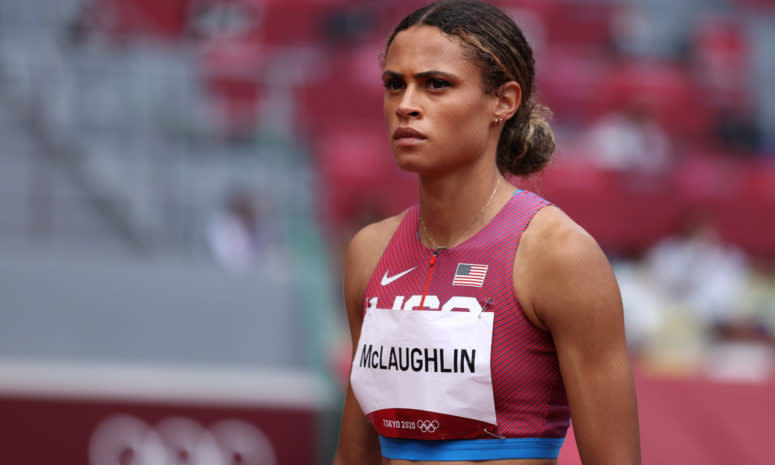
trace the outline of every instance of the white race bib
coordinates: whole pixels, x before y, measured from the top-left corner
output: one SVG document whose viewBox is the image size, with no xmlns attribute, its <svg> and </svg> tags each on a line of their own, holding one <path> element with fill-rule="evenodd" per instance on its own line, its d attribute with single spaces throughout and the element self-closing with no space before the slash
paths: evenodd
<svg viewBox="0 0 775 465">
<path fill-rule="evenodd" d="M 418 439 L 460 439 L 480 436 L 485 428 L 494 433 L 496 421 L 490 366 L 493 319 L 493 312 L 393 310 L 370 308 L 366 311 L 351 374 L 351 387 L 362 409 L 372 422 L 379 434 L 386 437 Z"/>
</svg>

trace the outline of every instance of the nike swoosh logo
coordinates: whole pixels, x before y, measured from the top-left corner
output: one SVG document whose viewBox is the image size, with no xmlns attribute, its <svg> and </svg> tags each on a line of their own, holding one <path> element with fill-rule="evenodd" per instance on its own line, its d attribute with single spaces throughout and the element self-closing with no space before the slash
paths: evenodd
<svg viewBox="0 0 775 465">
<path fill-rule="evenodd" d="M 402 277 L 415 269 L 417 267 L 413 267 L 413 268 L 406 270 L 391 277 L 388 276 L 388 272 L 386 271 L 380 282 L 382 286 L 385 286 Z"/>
</svg>

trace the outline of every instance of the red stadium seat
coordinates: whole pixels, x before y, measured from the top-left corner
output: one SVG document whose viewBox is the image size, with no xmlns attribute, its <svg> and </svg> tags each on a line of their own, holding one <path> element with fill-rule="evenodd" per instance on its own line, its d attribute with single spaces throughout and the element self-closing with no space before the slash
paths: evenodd
<svg viewBox="0 0 775 465">
<path fill-rule="evenodd" d="M 322 208 L 331 223 L 336 224 L 355 220 L 366 214 L 376 217 L 383 217 L 396 214 L 417 200 L 417 190 L 414 176 L 400 171 L 396 165 L 390 150 L 388 137 L 384 128 L 379 126 L 362 125 L 336 128 L 319 138 L 316 153 L 316 160 L 322 180 Z"/>
<path fill-rule="evenodd" d="M 588 2 L 581 6 L 576 2 L 566 2 L 566 4 L 547 12 L 543 17 L 546 27 L 548 41 L 555 45 L 577 48 L 606 47 L 610 38 L 610 31 L 609 24 L 613 10 L 612 5 L 600 2 Z"/>
<path fill-rule="evenodd" d="M 608 102 L 603 99 L 606 90 L 604 78 L 610 66 L 601 55 L 563 47 L 548 47 L 541 56 L 537 57 L 537 73 L 539 77 L 537 85 L 538 100 L 549 107 L 557 119 L 573 122 L 587 122 L 601 115 L 608 107 L 603 108 Z"/>
<path fill-rule="evenodd" d="M 329 127 L 335 129 L 352 123 L 357 126 L 368 125 L 381 125 L 383 120 L 382 111 L 383 90 L 379 76 L 380 76 L 377 47 L 367 47 L 363 49 L 347 50 L 332 54 L 318 71 L 311 77 L 315 81 L 298 90 L 299 116 L 308 127 L 313 135 L 326 133 Z M 373 54 L 369 54 L 368 50 L 373 50 Z"/>
<path fill-rule="evenodd" d="M 143 36 L 167 39 L 177 39 L 182 36 L 186 23 L 186 9 L 191 0 L 169 0 L 165 1 L 145 0 L 95 0 L 94 5 L 94 13 L 97 27 L 114 38 L 121 38 Z"/>
<path fill-rule="evenodd" d="M 636 102 L 647 104 L 654 115 L 667 131 L 675 136 L 687 138 L 691 140 L 700 139 L 709 133 L 710 122 L 707 112 L 708 108 L 698 94 L 688 70 L 681 66 L 663 63 L 641 62 L 634 62 L 624 64 L 612 70 L 606 78 L 603 88 L 606 112 L 614 111 L 629 102 Z"/>
<path fill-rule="evenodd" d="M 265 55 L 261 45 L 240 39 L 221 38 L 210 40 L 204 50 L 200 64 L 208 96 L 214 107 L 215 112 L 223 128 L 229 133 L 237 133 L 241 131 L 254 131 L 256 124 L 258 106 L 263 88 L 259 78 L 265 65 Z"/>
<path fill-rule="evenodd" d="M 744 164 L 740 163 L 744 168 L 740 174 L 740 182 L 736 189 L 731 190 L 731 194 L 717 197 L 709 201 L 709 207 L 722 237 L 729 242 L 735 243 L 754 256 L 775 260 L 775 167 L 772 163 L 753 162 Z"/>
<path fill-rule="evenodd" d="M 684 205 L 676 200 L 676 194 L 670 179 L 656 178 L 645 180 L 640 176 L 632 179 L 626 174 L 604 170 L 587 161 L 560 158 L 540 175 L 535 190 L 562 209 L 596 238 L 603 248 L 611 252 L 631 255 L 641 253 L 658 240 L 674 231 Z"/>
</svg>

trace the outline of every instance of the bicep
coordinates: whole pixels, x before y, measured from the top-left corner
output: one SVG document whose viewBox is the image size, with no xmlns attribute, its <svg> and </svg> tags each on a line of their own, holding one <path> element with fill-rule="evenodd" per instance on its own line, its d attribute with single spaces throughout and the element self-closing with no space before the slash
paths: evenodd
<svg viewBox="0 0 775 465">
<path fill-rule="evenodd" d="M 584 463 L 605 464 L 639 464 L 639 439 L 636 400 L 625 337 L 621 298 L 614 274 L 607 259 L 593 239 L 579 229 L 569 228 L 549 243 L 551 250 L 544 252 L 534 283 L 534 307 L 537 314 L 552 334 L 569 403 L 580 455 Z"/>
</svg>

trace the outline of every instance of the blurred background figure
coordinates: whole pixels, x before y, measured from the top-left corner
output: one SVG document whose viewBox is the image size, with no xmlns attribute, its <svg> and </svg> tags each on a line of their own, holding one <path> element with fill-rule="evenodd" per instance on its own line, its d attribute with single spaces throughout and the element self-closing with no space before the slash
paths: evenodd
<svg viewBox="0 0 775 465">
<path fill-rule="evenodd" d="M 416 184 L 394 165 L 383 123 L 379 55 L 391 26 L 424 1 L 305 0 L 0 0 L 0 321 L 0 427 L 8 462 L 35 464 L 62 462 L 101 465 L 88 450 L 105 450 L 112 464 L 131 457 L 194 457 L 198 450 L 236 461 L 238 444 L 255 444 L 264 456 L 241 448 L 242 458 L 273 456 L 279 465 L 325 464 L 330 460 L 349 363 L 348 337 L 341 298 L 341 262 L 350 234 L 373 219 L 398 213 L 417 199 Z M 775 48 L 775 3 L 765 0 L 493 0 L 523 26 L 536 51 L 537 93 L 551 109 L 559 147 L 554 163 L 539 177 L 511 181 L 554 202 L 590 232 L 609 255 L 620 283 L 639 396 L 644 463 L 772 464 L 771 417 L 775 414 L 772 343 L 775 332 Z M 119 423 L 125 441 L 104 444 L 98 432 Z M 560 464 L 578 463 L 578 458 L 563 452 Z M 298 447 L 298 435 L 308 438 L 309 447 Z"/>
<path fill-rule="evenodd" d="M 226 199 L 223 205 L 216 209 L 208 221 L 206 232 L 206 236 L 210 252 L 217 263 L 232 271 L 243 272 L 253 268 L 259 260 L 267 262 L 274 260 L 284 260 L 280 256 L 283 252 L 267 219 L 271 217 L 268 213 L 268 203 L 250 191 L 236 188 Z"/>
<path fill-rule="evenodd" d="M 666 132 L 655 119 L 648 106 L 648 102 L 634 97 L 618 110 L 604 116 L 589 128 L 585 138 L 586 149 L 592 157 L 592 161 L 604 169 L 645 176 L 663 173 L 671 164 L 672 148 Z"/>
<path fill-rule="evenodd" d="M 711 220 L 700 212 L 687 214 L 684 225 L 678 235 L 665 238 L 656 243 L 648 252 L 645 258 L 645 265 L 647 273 L 657 288 L 664 289 L 669 298 L 688 308 L 696 317 L 708 322 L 711 326 L 734 318 L 736 308 L 741 300 L 750 273 L 746 257 L 739 248 L 722 242 Z"/>
<path fill-rule="evenodd" d="M 256 209 L 249 195 L 243 193 L 234 195 L 228 199 L 222 210 L 215 213 L 209 223 L 207 233 L 210 247 L 215 259 L 226 268 L 237 270 L 243 270 L 249 268 L 253 263 L 259 248 L 258 226 L 259 227 Z"/>
</svg>

